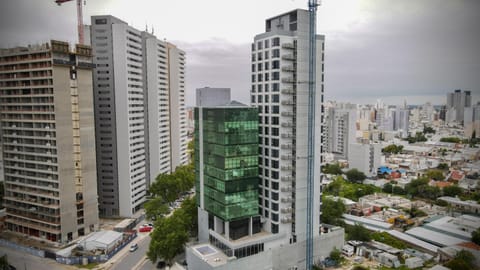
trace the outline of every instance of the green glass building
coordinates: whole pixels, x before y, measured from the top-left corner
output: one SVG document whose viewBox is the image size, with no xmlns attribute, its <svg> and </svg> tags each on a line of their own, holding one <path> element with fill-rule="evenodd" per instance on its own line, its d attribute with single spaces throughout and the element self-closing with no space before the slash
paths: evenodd
<svg viewBox="0 0 480 270">
<path fill-rule="evenodd" d="M 252 232 L 254 226 L 251 218 L 258 215 L 258 113 L 256 108 L 246 106 L 237 102 L 232 102 L 226 106 L 210 107 L 195 107 L 195 161 L 197 204 L 199 208 L 208 213 L 208 228 L 226 236 L 234 239 Z"/>
</svg>

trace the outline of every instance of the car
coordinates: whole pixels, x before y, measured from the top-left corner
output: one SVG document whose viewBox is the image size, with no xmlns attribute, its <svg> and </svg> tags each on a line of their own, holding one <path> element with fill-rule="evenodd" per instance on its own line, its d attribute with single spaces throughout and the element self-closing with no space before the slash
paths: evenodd
<svg viewBox="0 0 480 270">
<path fill-rule="evenodd" d="M 151 223 L 146 224 L 151 227 L 153 227 L 155 226 Z"/>
<path fill-rule="evenodd" d="M 138 244 L 134 243 L 136 244 L 132 244 L 130 247 L 129 251 L 132 252 L 136 251 L 138 248 Z"/>
<path fill-rule="evenodd" d="M 153 228 L 149 226 L 142 226 L 139 228 L 139 232 L 148 232 L 152 231 Z"/>
<path fill-rule="evenodd" d="M 166 267 L 166 262 L 162 260 L 159 260 L 157 264 L 156 263 L 156 267 L 157 269 L 161 269 Z"/>
</svg>

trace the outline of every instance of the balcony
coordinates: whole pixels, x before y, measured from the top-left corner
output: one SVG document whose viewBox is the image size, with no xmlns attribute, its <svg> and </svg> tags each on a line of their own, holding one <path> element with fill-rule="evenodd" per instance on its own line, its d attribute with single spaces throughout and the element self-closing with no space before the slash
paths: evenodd
<svg viewBox="0 0 480 270">
<path fill-rule="evenodd" d="M 292 197 L 283 197 L 285 198 L 281 198 L 281 202 L 284 203 L 291 203 L 293 201 Z"/>
<path fill-rule="evenodd" d="M 290 111 L 283 111 L 285 112 L 281 112 L 281 116 L 291 117 L 294 116 L 294 113 Z"/>
<path fill-rule="evenodd" d="M 281 147 L 281 149 L 288 150 L 293 149 L 293 145 L 291 144 L 282 144 Z"/>
<path fill-rule="evenodd" d="M 293 181 L 293 177 L 291 176 L 283 176 L 282 178 L 281 176 L 281 181 L 286 182 L 288 182 Z"/>
<path fill-rule="evenodd" d="M 281 223 L 291 223 L 292 221 L 292 217 L 290 216 L 286 216 L 281 218 Z"/>
<path fill-rule="evenodd" d="M 291 50 L 295 49 L 295 45 L 292 43 L 283 43 L 282 46 L 283 49 L 291 49 Z"/>
<path fill-rule="evenodd" d="M 286 78 L 282 78 L 281 81 L 283 83 L 294 83 L 296 82 L 294 78 L 292 77 L 284 77 Z"/>
<path fill-rule="evenodd" d="M 294 210 L 290 207 L 286 207 L 288 208 L 281 208 L 281 213 L 292 213 L 293 211 Z"/>
<path fill-rule="evenodd" d="M 291 122 L 284 122 L 280 124 L 282 125 L 280 126 L 285 127 L 292 127 L 295 125 Z"/>
<path fill-rule="evenodd" d="M 281 133 L 281 138 L 287 139 L 295 137 L 294 136 L 294 135 L 290 133 L 283 133 L 282 135 Z"/>
<path fill-rule="evenodd" d="M 286 66 L 284 66 L 280 69 L 284 72 L 294 72 L 295 70 L 294 66 L 290 65 Z"/>
<path fill-rule="evenodd" d="M 281 170 L 284 171 L 289 171 L 293 170 L 293 166 L 281 166 Z"/>
<path fill-rule="evenodd" d="M 294 158 L 294 156 L 290 155 L 282 155 L 281 158 L 283 160 L 293 160 Z"/>
<path fill-rule="evenodd" d="M 284 88 L 286 89 L 282 89 L 281 92 L 283 94 L 291 95 L 295 94 L 295 90 L 294 92 L 293 88 Z"/>
<path fill-rule="evenodd" d="M 295 60 L 295 56 L 292 54 L 286 54 L 281 56 L 282 60 L 286 60 L 293 61 Z"/>
<path fill-rule="evenodd" d="M 290 186 L 285 186 L 287 187 L 282 187 L 281 190 L 281 192 L 290 192 L 294 189 Z"/>
</svg>

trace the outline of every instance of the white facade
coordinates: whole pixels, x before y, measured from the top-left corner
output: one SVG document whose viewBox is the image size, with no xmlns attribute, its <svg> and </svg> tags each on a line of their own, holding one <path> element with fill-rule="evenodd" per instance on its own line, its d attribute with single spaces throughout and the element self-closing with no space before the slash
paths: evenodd
<svg viewBox="0 0 480 270">
<path fill-rule="evenodd" d="M 260 120 L 259 127 L 260 148 L 259 163 L 260 213 L 264 221 L 263 229 L 274 234 L 284 235 L 279 242 L 287 244 L 305 240 L 306 225 L 307 191 L 307 144 L 308 78 L 308 20 L 309 16 L 306 10 L 295 10 L 294 11 L 277 16 L 266 21 L 266 32 L 255 36 L 252 46 L 252 80 L 251 99 L 252 105 L 258 107 Z M 320 165 L 321 159 L 320 154 L 322 141 L 321 136 L 323 120 L 323 82 L 324 36 L 317 35 L 316 83 L 315 138 L 315 163 Z M 315 189 L 314 194 L 314 235 L 318 235 L 320 226 L 320 166 L 316 166 L 314 174 Z"/>
<path fill-rule="evenodd" d="M 117 216 L 130 217 L 141 208 L 150 182 L 160 173 L 170 173 L 176 166 L 187 163 L 186 144 L 186 122 L 184 96 L 184 53 L 173 45 L 159 40 L 151 34 L 139 31 L 113 16 L 92 16 L 91 37 L 92 47 L 94 51 L 96 68 L 94 77 L 97 157 L 98 161 L 98 184 L 100 207 L 100 214 L 104 216 Z"/>
<path fill-rule="evenodd" d="M 348 109 L 328 108 L 326 115 L 325 126 L 325 131 L 326 135 L 325 146 L 326 151 L 334 154 L 336 159 L 348 159 L 348 146 L 355 142 L 356 136 L 356 111 L 353 109 Z"/>
<path fill-rule="evenodd" d="M 405 108 L 398 108 L 398 107 L 392 111 L 393 125 L 393 129 L 394 131 L 398 131 L 401 137 L 403 138 L 408 137 L 409 127 L 409 110 Z M 432 115 L 433 117 L 433 112 Z"/>
<path fill-rule="evenodd" d="M 381 164 L 381 151 L 382 147 L 381 144 L 374 143 L 370 144 L 363 144 L 355 143 L 350 145 L 349 150 L 349 155 L 348 160 L 350 169 L 356 168 L 358 170 L 362 172 L 368 177 L 375 176 L 377 171 Z"/>
<path fill-rule="evenodd" d="M 447 109 L 451 109 L 451 108 L 455 109 L 455 115 L 453 119 L 448 119 L 451 121 L 455 121 L 458 123 L 463 123 L 464 117 L 464 112 L 465 108 L 470 107 L 471 107 L 471 91 L 466 91 L 456 90 L 452 93 L 448 93 L 447 96 Z"/>
<path fill-rule="evenodd" d="M 210 106 L 218 106 L 228 104 L 231 100 L 231 88 L 215 88 L 206 87 L 202 88 L 196 88 L 196 106 L 198 107 L 205 106 L 203 107 Z"/>
<path fill-rule="evenodd" d="M 185 103 L 185 67 L 186 59 L 185 52 L 179 49 L 172 44 L 169 43 L 168 49 L 169 69 L 169 81 L 170 91 L 169 95 L 170 117 L 170 121 L 171 125 L 170 130 L 171 152 L 171 161 L 172 171 L 174 171 L 177 166 L 188 164 L 187 145 L 188 144 L 187 137 L 187 115 Z"/>
</svg>

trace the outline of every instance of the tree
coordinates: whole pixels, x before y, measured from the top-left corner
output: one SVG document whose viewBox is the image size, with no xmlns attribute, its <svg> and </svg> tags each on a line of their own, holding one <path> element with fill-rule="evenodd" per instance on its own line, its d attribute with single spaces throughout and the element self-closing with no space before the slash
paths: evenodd
<svg viewBox="0 0 480 270">
<path fill-rule="evenodd" d="M 343 259 L 342 255 L 341 254 L 340 250 L 339 250 L 336 248 L 334 248 L 330 253 L 329 257 L 334 261 L 335 261 L 337 265 L 338 264 L 342 263 Z"/>
<path fill-rule="evenodd" d="M 351 269 L 354 270 L 368 270 L 370 269 L 364 266 L 358 265 L 355 266 Z"/>
<path fill-rule="evenodd" d="M 480 245 L 480 228 L 476 229 L 478 230 L 473 231 L 471 235 L 472 235 L 472 242 L 477 243 L 475 244 Z"/>
<path fill-rule="evenodd" d="M 168 207 L 167 203 L 165 203 L 161 197 L 156 197 L 144 203 L 144 208 L 146 212 L 146 218 L 150 220 L 157 220 L 157 219 L 162 217 L 167 214 L 168 214 Z"/>
<path fill-rule="evenodd" d="M 171 217 L 158 219 L 155 223 L 155 228 L 151 234 L 151 241 L 147 252 L 147 256 L 154 264 L 159 259 L 163 258 L 169 265 L 171 265 L 175 256 L 183 251 L 185 245 L 188 240 L 188 232 L 185 227 L 186 225 L 179 215 L 173 214 Z"/>
<path fill-rule="evenodd" d="M 6 253 L 5 255 L 1 256 L 0 259 L 0 270 L 9 270 L 10 268 L 10 267 Z"/>
<path fill-rule="evenodd" d="M 388 183 L 384 184 L 384 185 L 382 189 L 383 192 L 388 193 L 393 193 L 393 185 L 391 183 Z"/>
<path fill-rule="evenodd" d="M 448 186 L 444 187 L 442 191 L 444 196 L 449 196 L 454 197 L 458 195 L 461 195 L 463 192 L 462 188 L 456 185 L 451 185 L 453 186 Z"/>
<path fill-rule="evenodd" d="M 347 231 L 348 235 L 348 240 L 354 240 L 363 241 L 367 242 L 371 240 L 370 230 L 369 232 L 365 227 L 360 224 L 357 223 L 357 224 L 348 227 Z"/>
<path fill-rule="evenodd" d="M 439 180 L 444 180 L 445 178 L 443 171 L 434 169 L 427 171 L 426 175 L 427 175 L 428 178 L 433 179 L 438 181 Z"/>
<path fill-rule="evenodd" d="M 458 270 L 472 270 L 475 268 L 474 267 L 473 263 L 475 259 L 474 255 L 470 252 L 465 250 L 460 250 L 452 260 L 445 264 L 448 268 Z"/>
<path fill-rule="evenodd" d="M 435 131 L 432 127 L 424 125 L 423 133 L 426 134 L 428 133 L 435 134 Z"/>
<path fill-rule="evenodd" d="M 442 137 L 441 139 L 440 137 L 440 142 L 458 143 L 462 142 L 461 141 L 461 139 L 457 137 Z"/>
<path fill-rule="evenodd" d="M 327 174 L 332 174 L 339 175 L 343 173 L 341 167 L 340 169 L 340 165 L 338 163 L 334 163 L 332 164 L 326 164 L 323 168 L 322 166 L 322 171 Z"/>
<path fill-rule="evenodd" d="M 412 196 L 412 198 L 416 196 L 423 195 L 426 190 L 428 186 L 429 179 L 425 177 L 420 177 L 422 178 L 415 179 L 413 180 L 405 186 L 406 193 Z"/>
<path fill-rule="evenodd" d="M 323 197 L 322 202 L 322 210 L 321 219 L 322 223 L 324 223 L 334 225 L 342 225 L 343 223 L 342 216 L 344 212 L 345 214 L 346 208 L 342 200 L 338 199 L 336 201 L 332 199 L 327 197 Z"/>
<path fill-rule="evenodd" d="M 349 181 L 362 183 L 366 178 L 366 176 L 363 172 L 359 171 L 355 168 L 348 170 L 346 173 L 347 178 Z"/>
<path fill-rule="evenodd" d="M 438 164 L 437 169 L 442 170 L 448 170 L 449 168 L 448 164 L 444 163 L 439 163 L 439 166 Z"/>
<path fill-rule="evenodd" d="M 382 149 L 382 152 L 385 153 L 397 154 L 401 152 L 403 149 L 403 145 L 399 145 L 391 144 Z"/>
</svg>

